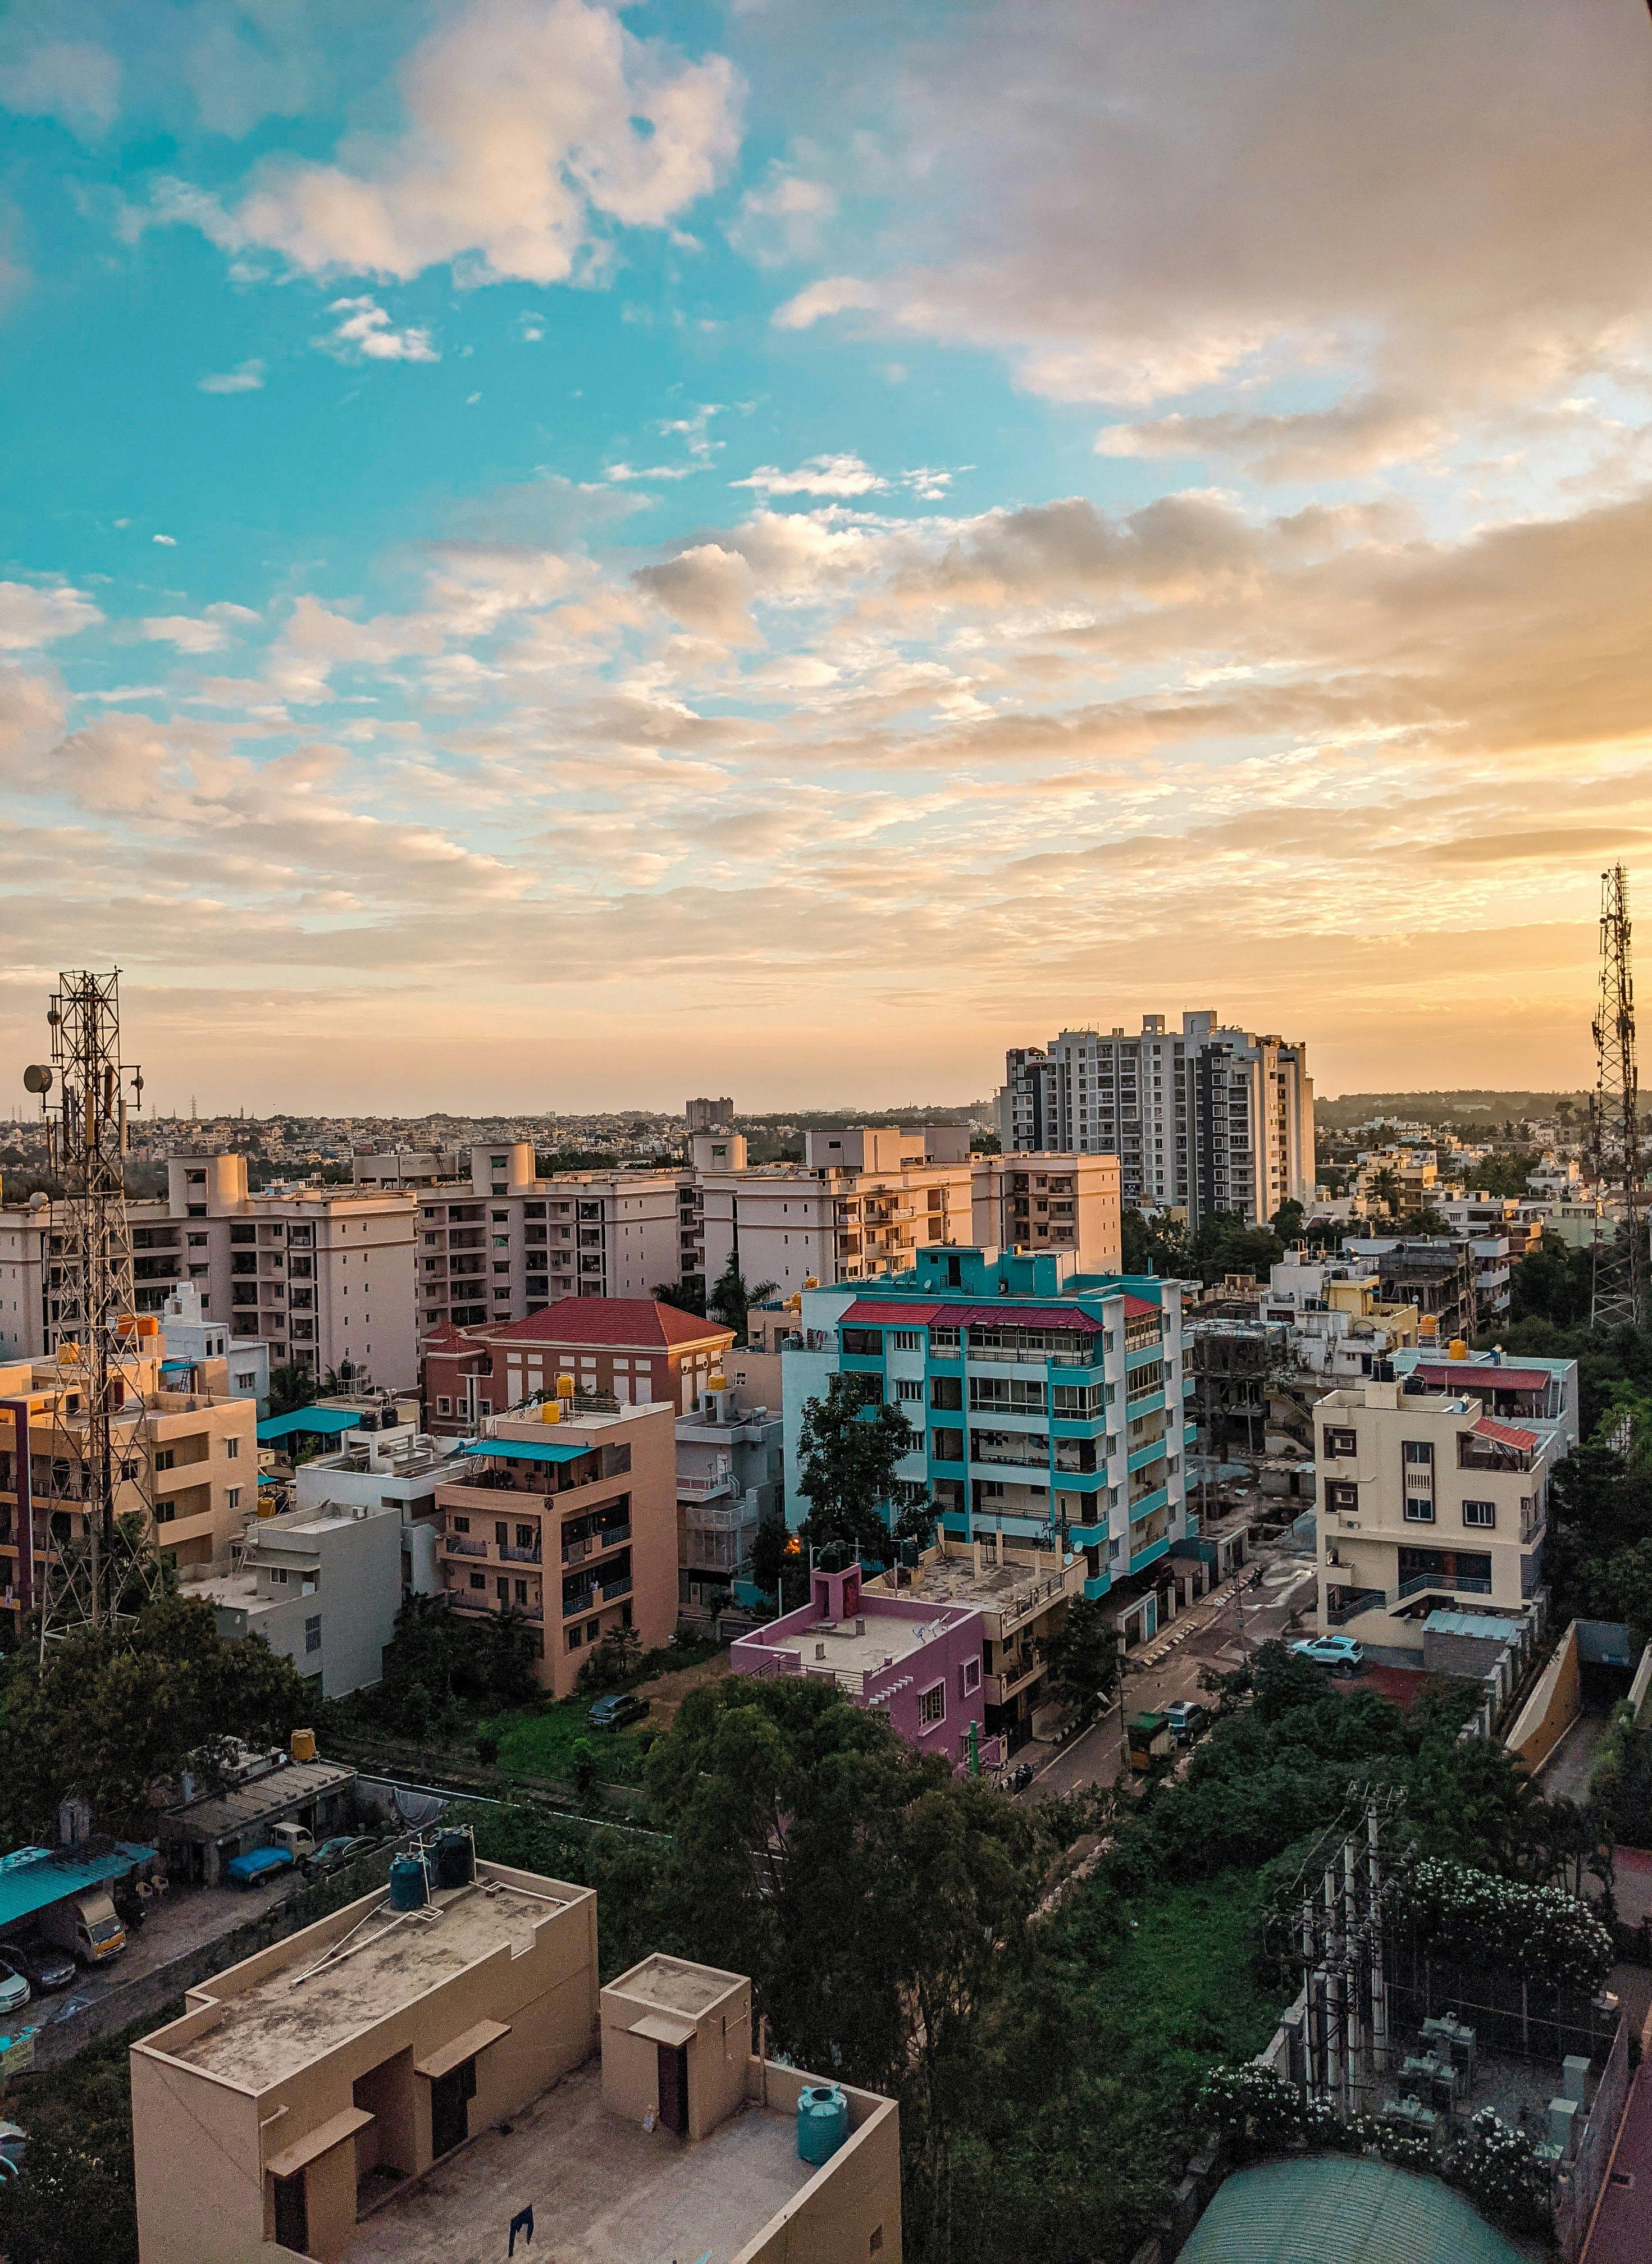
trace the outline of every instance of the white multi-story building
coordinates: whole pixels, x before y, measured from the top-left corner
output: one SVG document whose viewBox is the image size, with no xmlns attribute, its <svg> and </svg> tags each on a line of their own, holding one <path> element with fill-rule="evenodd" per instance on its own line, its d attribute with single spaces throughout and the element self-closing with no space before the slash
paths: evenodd
<svg viewBox="0 0 1652 2264">
<path fill-rule="evenodd" d="M 1046 1150 L 1119 1156 L 1123 1199 L 1185 1212 L 1192 1223 L 1214 1211 L 1233 1210 L 1250 1219 L 1268 1219 L 1287 1199 L 1308 1203 L 1315 1183 L 1313 1091 L 1303 1046 L 1221 1025 L 1213 1012 L 1185 1012 L 1180 1031 L 1170 1031 L 1163 1016 L 1145 1015 L 1140 1034 L 1090 1028 L 1064 1031 L 1046 1048 L 1013 1049 L 1006 1055 L 1006 1082 L 998 1097 L 1000 1136 L 1004 1151 Z"/>
<path fill-rule="evenodd" d="M 1535 1608 L 1541 1586 L 1549 1483 L 1577 1437 L 1577 1379 L 1575 1361 L 1417 1351 L 1395 1355 L 1389 1374 L 1330 1392 L 1315 1408 L 1320 1629 L 1348 1634 L 1380 1654 L 1422 1658 L 1425 1621 L 1438 1608 L 1518 1616 Z"/>
<path fill-rule="evenodd" d="M 784 1458 L 783 1422 L 780 1404 L 761 1404 L 748 1392 L 735 1390 L 721 1373 L 714 1375 L 697 1408 L 677 1419 L 677 1461 L 679 1540 L 679 1612 L 688 1620 L 709 1621 L 728 1605 L 743 1578 L 759 1523 L 779 1510 Z"/>
</svg>

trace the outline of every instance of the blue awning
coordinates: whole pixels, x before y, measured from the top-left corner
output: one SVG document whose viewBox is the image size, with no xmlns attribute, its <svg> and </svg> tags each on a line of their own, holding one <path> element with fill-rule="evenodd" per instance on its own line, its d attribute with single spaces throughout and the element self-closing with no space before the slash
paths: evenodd
<svg viewBox="0 0 1652 2264">
<path fill-rule="evenodd" d="M 357 1427 L 361 1420 L 360 1411 L 316 1407 L 308 1407 L 286 1415 L 267 1419 L 257 1425 L 257 1438 L 260 1444 L 270 1443 L 299 1433 L 305 1433 L 331 1437 Z"/>
<path fill-rule="evenodd" d="M 73 1851 L 26 1847 L 0 1860 L 0 1927 L 13 1926 L 70 1895 L 112 1882 L 131 1871 L 136 1864 L 149 1861 L 155 1851 L 150 1847 L 117 1842 L 112 1853 L 99 1856 L 77 1857 Z"/>
<path fill-rule="evenodd" d="M 534 1440 L 504 1440 L 490 1438 L 467 1442 L 462 1450 L 466 1455 L 506 1461 L 547 1463 L 565 1463 L 596 1450 L 589 1444 Z"/>
</svg>

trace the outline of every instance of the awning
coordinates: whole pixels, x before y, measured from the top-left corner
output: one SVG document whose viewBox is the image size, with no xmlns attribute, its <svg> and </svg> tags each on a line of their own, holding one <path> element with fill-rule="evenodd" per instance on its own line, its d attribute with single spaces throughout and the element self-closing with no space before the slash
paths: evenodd
<svg viewBox="0 0 1652 2264">
<path fill-rule="evenodd" d="M 490 1438 L 467 1442 L 460 1451 L 467 1455 L 496 1460 L 545 1463 L 564 1463 L 595 1451 L 589 1443 L 543 1440 L 506 1440 Z"/>
<path fill-rule="evenodd" d="M 301 1433 L 333 1437 L 359 1426 L 362 1411 L 311 1406 L 262 1421 L 257 1425 L 257 1439 L 261 1445 Z"/>
<path fill-rule="evenodd" d="M 859 1300 L 841 1315 L 839 1325 L 923 1326 L 951 1313 L 953 1309 L 933 1303 Z"/>
<path fill-rule="evenodd" d="M 1489 1417 L 1482 1417 L 1473 1425 L 1474 1434 L 1527 1453 L 1536 1450 L 1540 1443 L 1538 1434 L 1525 1428 L 1503 1423 Z"/>
<path fill-rule="evenodd" d="M 439 2079 L 511 2033 L 511 2024 L 483 2019 L 425 2059 L 414 2064 L 415 2073 L 433 2080 Z"/>
<path fill-rule="evenodd" d="M 661 2014 L 651 2014 L 631 2025 L 627 2032 L 675 2048 L 685 2043 L 697 2033 L 697 2024 L 693 2021 Z"/>
<path fill-rule="evenodd" d="M 304 2137 L 268 2159 L 264 2166 L 267 2173 L 279 2178 L 291 2177 L 311 2162 L 351 2138 L 375 2120 L 372 2114 L 353 2106 L 337 2114 Z"/>
</svg>

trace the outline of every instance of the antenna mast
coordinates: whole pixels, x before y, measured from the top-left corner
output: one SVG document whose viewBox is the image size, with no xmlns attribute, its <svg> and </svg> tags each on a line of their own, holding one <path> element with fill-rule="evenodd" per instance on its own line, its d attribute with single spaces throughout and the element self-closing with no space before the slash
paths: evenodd
<svg viewBox="0 0 1652 2264">
<path fill-rule="evenodd" d="M 65 972 L 51 1000 L 52 1062 L 25 1070 L 25 1087 L 40 1095 L 47 1133 L 47 1166 L 64 1190 L 50 1208 L 47 1310 L 58 1366 L 49 1461 L 44 1474 L 49 1528 L 40 1555 L 40 1650 L 83 1628 L 119 1629 L 162 1589 L 163 1573 L 154 1546 L 154 1485 L 143 1428 L 146 1375 L 137 1333 L 132 1250 L 124 1187 L 127 1099 L 120 1056 L 118 969 L 109 973 Z M 133 1102 L 141 1107 L 142 1079 L 135 1067 L 128 1073 Z"/>
<path fill-rule="evenodd" d="M 1618 1212 L 1615 1234 L 1594 1244 L 1590 1324 L 1595 1330 L 1641 1325 L 1646 1309 L 1647 1249 L 1631 955 L 1631 930 L 1625 867 L 1619 864 L 1602 875 L 1599 1001 L 1593 1027 L 1597 1060 L 1597 1085 L 1590 1109 L 1590 1143 L 1598 1186 Z"/>
</svg>

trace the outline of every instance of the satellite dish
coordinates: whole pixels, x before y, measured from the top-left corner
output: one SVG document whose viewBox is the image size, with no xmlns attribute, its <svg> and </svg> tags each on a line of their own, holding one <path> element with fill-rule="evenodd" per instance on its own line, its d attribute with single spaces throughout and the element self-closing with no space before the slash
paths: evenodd
<svg viewBox="0 0 1652 2264">
<path fill-rule="evenodd" d="M 49 1091 L 54 1081 L 52 1068 L 42 1064 L 31 1064 L 25 1068 L 23 1081 L 25 1090 L 33 1094 L 43 1095 Z"/>
</svg>

